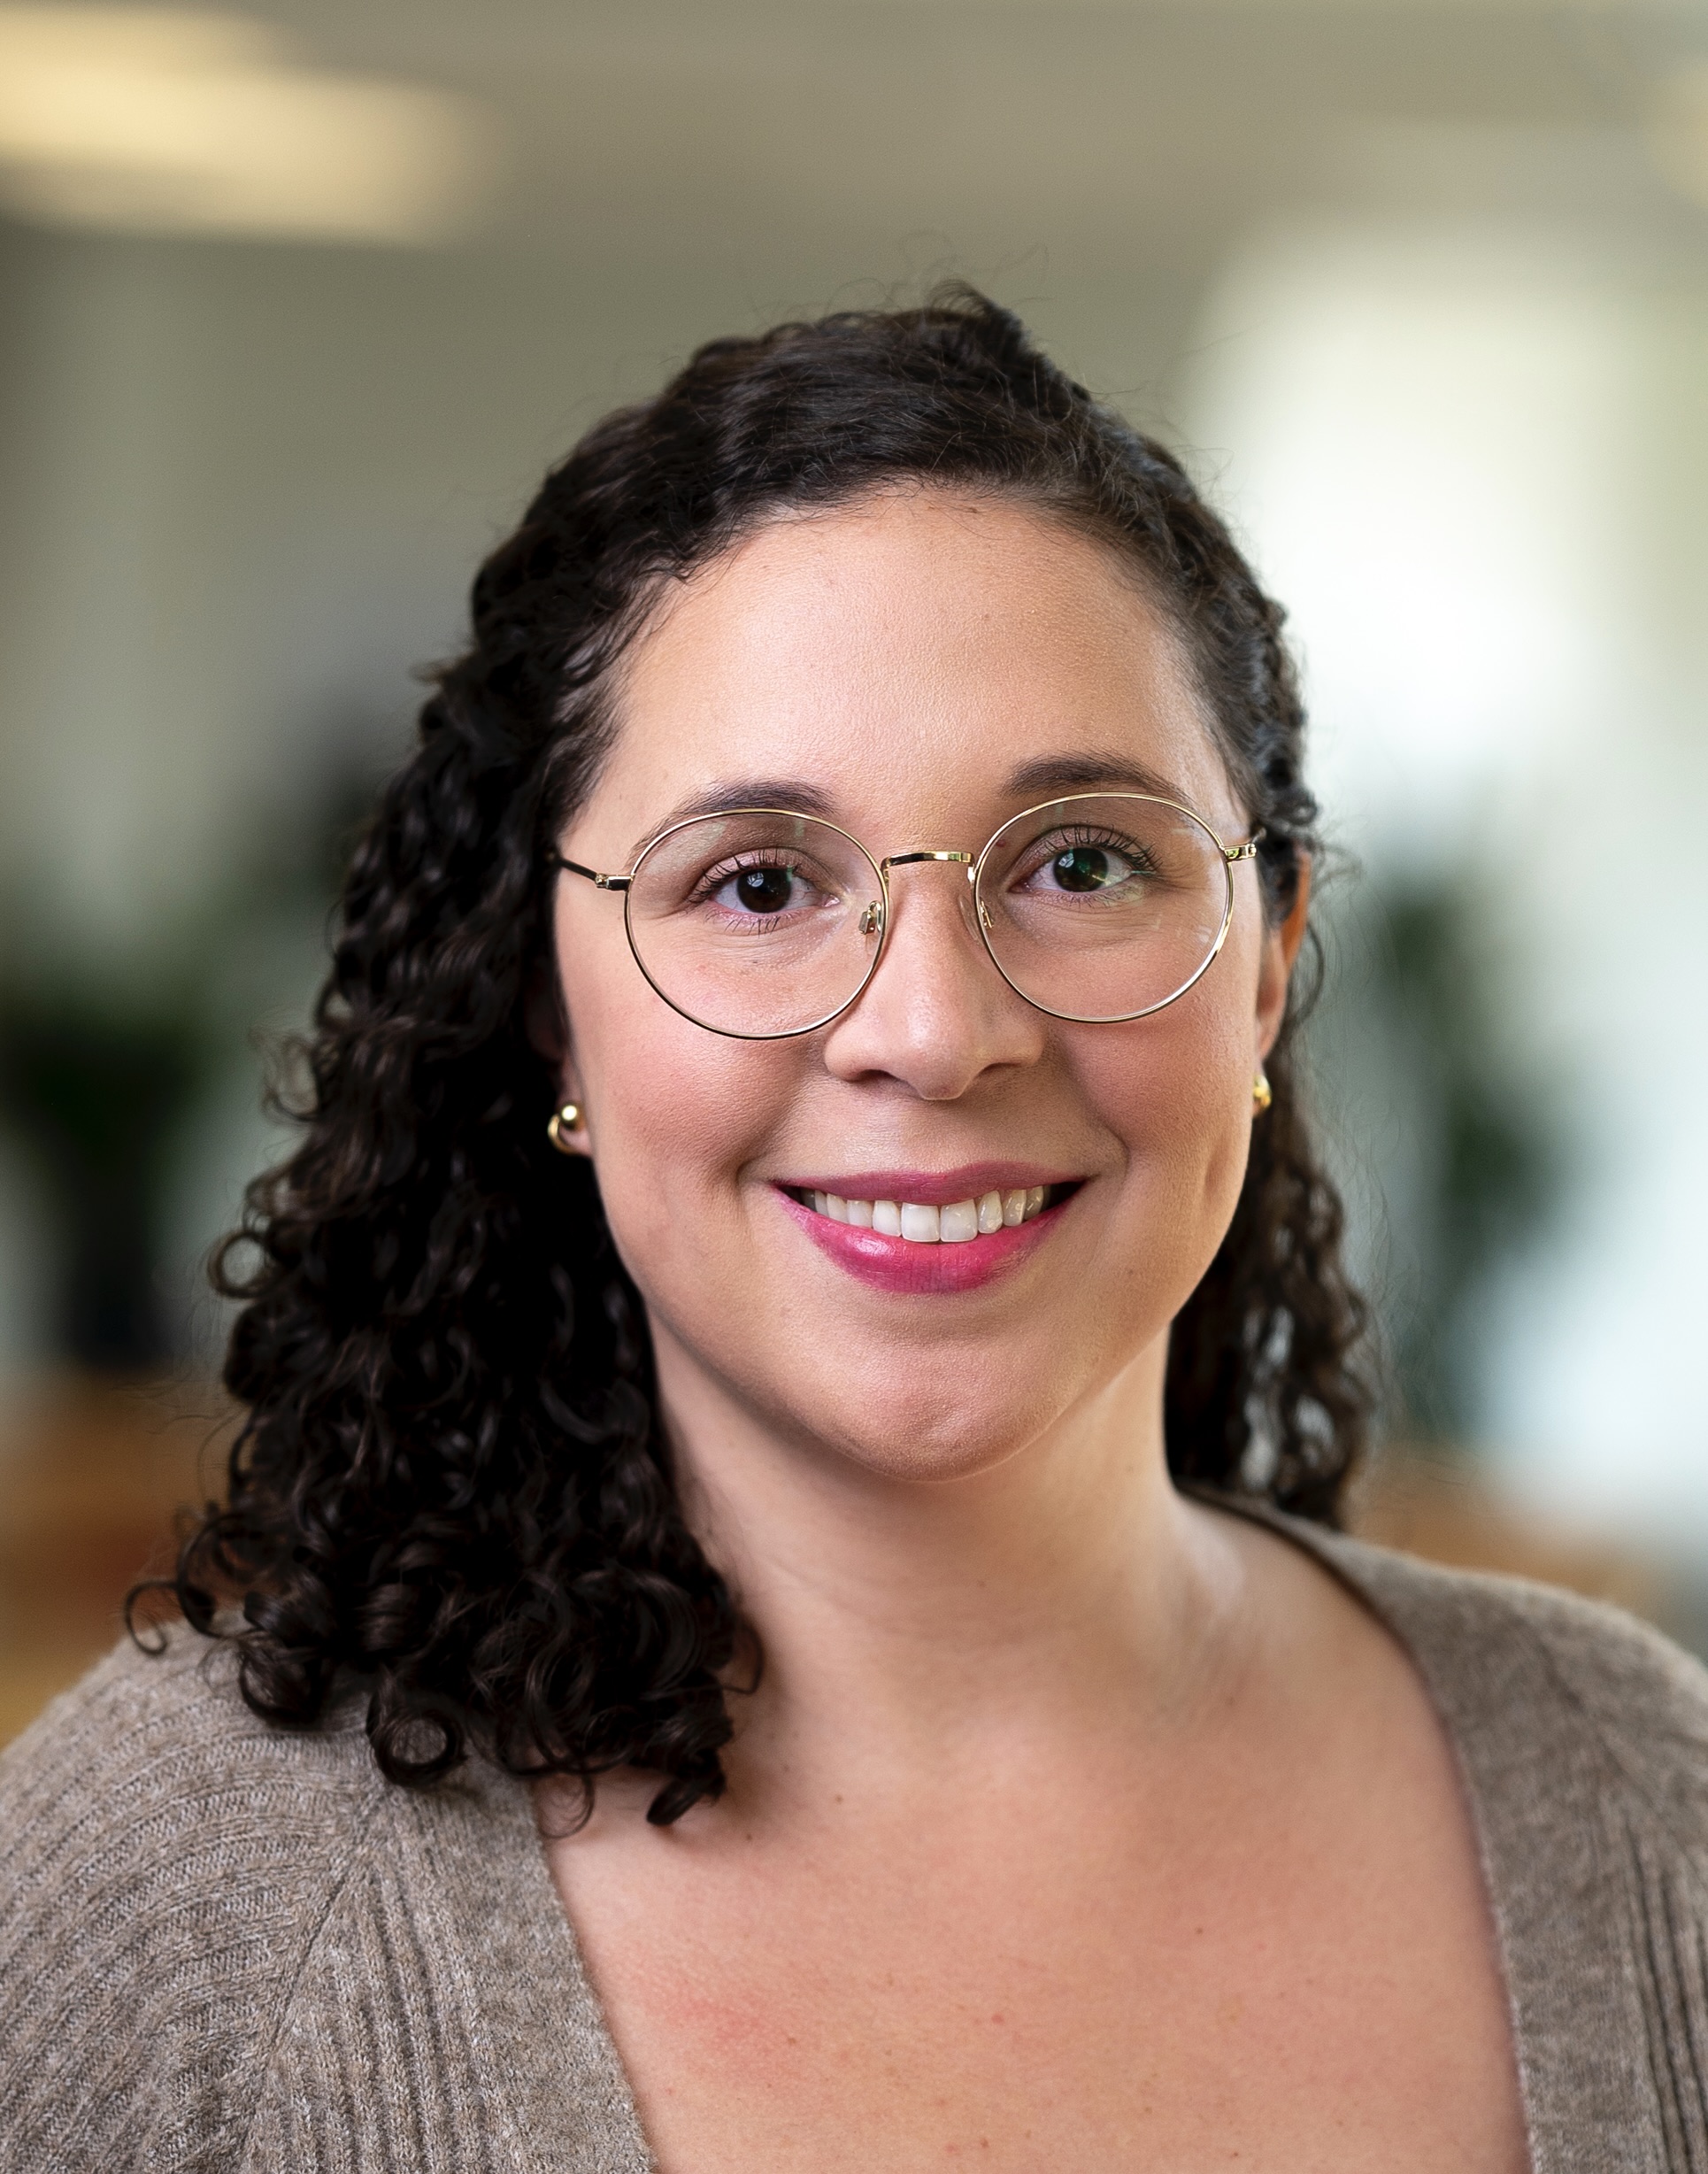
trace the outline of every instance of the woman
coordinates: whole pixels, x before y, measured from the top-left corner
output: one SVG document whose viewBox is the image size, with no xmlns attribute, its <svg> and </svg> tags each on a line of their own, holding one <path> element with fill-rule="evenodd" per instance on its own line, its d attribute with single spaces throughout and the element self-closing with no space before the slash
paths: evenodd
<svg viewBox="0 0 1708 2174">
<path fill-rule="evenodd" d="M 955 296 L 706 347 L 657 399 L 599 425 L 554 474 L 475 584 L 472 649 L 444 673 L 350 876 L 299 1151 L 253 1198 L 227 1379 L 248 1414 L 229 1493 L 185 1548 L 164 1654 L 120 1651 L 24 1739 L 5 1773 L 14 1865 L 4 2029 L 6 2164 L 42 2168 L 773 2169 L 1637 2169 L 1703 2164 L 1708 1686 L 1696 1666 L 1627 1620 L 1541 1589 L 1439 1573 L 1335 1535 L 1364 1414 L 1334 1195 L 1313 1161 L 1289 1067 L 1289 981 L 1306 932 L 1315 822 L 1279 615 L 1173 460 L 1071 385 L 994 305 Z"/>
</svg>

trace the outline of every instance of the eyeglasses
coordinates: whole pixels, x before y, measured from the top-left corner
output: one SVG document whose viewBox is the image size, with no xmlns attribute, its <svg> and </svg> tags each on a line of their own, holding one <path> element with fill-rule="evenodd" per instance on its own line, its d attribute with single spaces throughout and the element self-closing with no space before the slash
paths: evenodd
<svg viewBox="0 0 1708 2174">
<path fill-rule="evenodd" d="M 1232 847 L 1191 810 L 1164 798 L 1127 793 L 1078 794 L 1029 808 L 1001 825 L 980 852 L 923 849 L 874 859 L 852 835 L 826 820 L 781 808 L 745 807 L 691 818 L 663 829 L 642 848 L 627 875 L 602 873 L 552 853 L 552 864 L 623 897 L 627 935 L 638 968 L 664 1001 L 699 1027 L 735 1038 L 769 1041 L 827 1026 L 853 1005 L 876 973 L 891 920 L 891 871 L 912 864 L 938 861 L 964 867 L 973 921 L 994 968 L 1021 998 L 1052 1018 L 1107 1024 L 1142 1018 L 1175 1001 L 1205 973 L 1232 925 L 1234 865 L 1255 858 L 1262 831 Z"/>
</svg>

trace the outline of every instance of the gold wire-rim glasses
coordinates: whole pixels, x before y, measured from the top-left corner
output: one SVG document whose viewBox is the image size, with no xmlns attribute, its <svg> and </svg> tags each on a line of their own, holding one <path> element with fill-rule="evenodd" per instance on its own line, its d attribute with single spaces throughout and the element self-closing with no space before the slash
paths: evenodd
<svg viewBox="0 0 1708 2174">
<path fill-rule="evenodd" d="M 580 875 L 599 890 L 623 895 L 625 932 L 631 955 L 647 983 L 673 1011 L 704 1030 L 735 1039 L 762 1041 L 789 1039 L 819 1030 L 850 1011 L 868 988 L 883 958 L 891 923 L 890 869 L 935 861 L 964 866 L 974 901 L 973 921 L 987 956 L 1002 980 L 1023 1002 L 1047 1016 L 1078 1024 L 1123 1024 L 1155 1014 L 1184 996 L 1208 971 L 1226 943 L 1234 912 L 1233 869 L 1241 861 L 1255 860 L 1265 830 L 1260 825 L 1247 840 L 1230 847 L 1202 815 L 1168 796 L 1105 790 L 1059 796 L 1023 809 L 1000 824 L 976 855 L 959 849 L 914 849 L 875 859 L 856 836 L 828 819 L 794 809 L 756 805 L 704 811 L 668 825 L 646 841 L 627 875 L 602 872 L 573 860 L 554 849 L 547 856 L 550 867 Z M 657 980 L 636 942 L 631 910 L 634 886 L 650 857 L 682 831 L 707 822 L 746 816 L 765 816 L 817 825 L 843 839 L 873 871 L 879 896 L 861 914 L 860 930 L 879 939 L 859 983 L 844 999 L 819 1017 L 802 1026 L 758 1033 L 712 1025 L 680 1004 Z M 1094 1016 L 1056 1010 L 1022 990 L 1004 966 L 990 939 L 990 917 L 981 890 L 985 868 L 994 849 L 1008 832 L 1031 817 L 1086 801 L 1139 801 L 1181 814 L 1208 838 L 1220 861 L 1225 888 L 1223 909 L 1215 939 L 1196 970 L 1167 996 L 1129 1013 Z"/>
</svg>

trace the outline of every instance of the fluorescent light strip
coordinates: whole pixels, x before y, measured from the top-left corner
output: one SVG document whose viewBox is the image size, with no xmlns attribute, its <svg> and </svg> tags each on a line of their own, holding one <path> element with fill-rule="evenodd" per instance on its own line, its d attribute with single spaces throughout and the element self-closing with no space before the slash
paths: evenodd
<svg viewBox="0 0 1708 2174">
<path fill-rule="evenodd" d="M 277 34 L 239 16 L 144 9 L 0 6 L 0 201 L 16 213 L 48 223 L 146 232 L 416 243 L 442 240 L 463 228 L 479 206 L 495 160 L 490 126 L 472 102 L 413 85 L 295 66 Z"/>
</svg>

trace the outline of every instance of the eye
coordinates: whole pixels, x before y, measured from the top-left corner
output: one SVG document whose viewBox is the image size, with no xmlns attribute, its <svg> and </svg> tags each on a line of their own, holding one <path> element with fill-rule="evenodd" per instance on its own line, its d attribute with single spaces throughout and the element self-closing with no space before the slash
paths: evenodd
<svg viewBox="0 0 1708 2174">
<path fill-rule="evenodd" d="M 1057 888 L 1073 892 L 1089 892 L 1104 889 L 1127 879 L 1133 871 L 1124 857 L 1105 846 L 1075 845 L 1058 852 L 1049 865 L 1049 877 Z"/>
<path fill-rule="evenodd" d="M 825 894 L 804 867 L 793 862 L 769 860 L 750 861 L 733 869 L 727 863 L 708 872 L 698 888 L 702 900 L 742 918 L 773 917 L 788 912 L 809 909 L 825 902 Z"/>
<path fill-rule="evenodd" d="M 773 914 L 782 910 L 790 903 L 795 883 L 795 872 L 785 867 L 755 867 L 742 870 L 722 888 L 732 896 L 732 902 L 747 910 L 762 914 Z"/>
<path fill-rule="evenodd" d="M 1110 836 L 1071 837 L 1059 833 L 1038 842 L 1017 871 L 1016 887 L 1036 895 L 1094 896 L 1138 883 L 1154 872 L 1151 857 L 1135 841 Z"/>
</svg>

